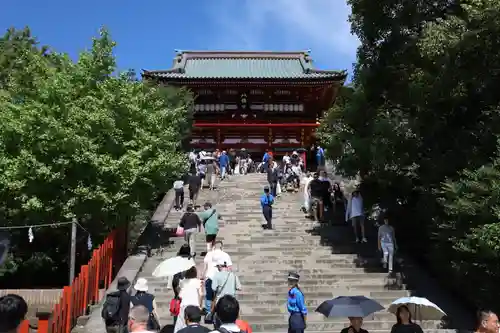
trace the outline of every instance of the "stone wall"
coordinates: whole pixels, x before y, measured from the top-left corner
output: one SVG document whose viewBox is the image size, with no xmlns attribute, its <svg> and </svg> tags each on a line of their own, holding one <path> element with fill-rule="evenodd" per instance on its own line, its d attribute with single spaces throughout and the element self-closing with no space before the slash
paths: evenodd
<svg viewBox="0 0 500 333">
<path fill-rule="evenodd" d="M 62 289 L 2 289 L 0 292 L 0 297 L 9 294 L 16 294 L 24 298 L 28 305 L 29 309 L 27 316 L 29 318 L 35 318 L 36 312 L 41 311 L 52 311 L 54 307 L 59 301 L 62 294 Z"/>
</svg>

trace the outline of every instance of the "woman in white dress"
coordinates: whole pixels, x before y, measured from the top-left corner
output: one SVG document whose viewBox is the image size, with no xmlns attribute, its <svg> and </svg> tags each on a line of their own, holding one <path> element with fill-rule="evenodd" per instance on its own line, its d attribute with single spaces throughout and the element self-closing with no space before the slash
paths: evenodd
<svg viewBox="0 0 500 333">
<path fill-rule="evenodd" d="M 202 308 L 203 295 L 202 286 L 202 282 L 197 276 L 197 271 L 195 266 L 185 272 L 185 278 L 180 282 L 179 289 L 179 298 L 181 299 L 180 310 L 179 315 L 175 324 L 174 333 L 176 333 L 183 328 L 187 327 L 184 317 L 184 312 L 186 307 L 190 305 L 196 306 Z"/>
<path fill-rule="evenodd" d="M 234 174 L 236 175 L 241 173 L 240 170 L 240 157 L 237 156 L 235 160 L 236 161 L 235 165 Z"/>
<path fill-rule="evenodd" d="M 311 197 L 309 191 L 309 185 L 313 178 L 309 172 L 301 181 L 301 184 L 303 192 L 303 204 L 304 212 L 309 215 L 310 213 L 311 205 Z"/>
</svg>

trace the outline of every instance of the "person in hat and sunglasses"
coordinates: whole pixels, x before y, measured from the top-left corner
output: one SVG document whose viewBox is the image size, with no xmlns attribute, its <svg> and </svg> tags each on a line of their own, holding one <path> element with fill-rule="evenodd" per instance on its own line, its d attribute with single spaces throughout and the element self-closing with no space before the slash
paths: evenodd
<svg viewBox="0 0 500 333">
<path fill-rule="evenodd" d="M 307 308 L 305 302 L 304 295 L 298 285 L 300 276 L 294 272 L 290 272 L 288 276 L 288 284 L 290 288 L 288 292 L 287 303 L 287 307 L 289 314 L 289 324 L 288 333 L 304 333 L 306 326 L 307 312 Z"/>
</svg>

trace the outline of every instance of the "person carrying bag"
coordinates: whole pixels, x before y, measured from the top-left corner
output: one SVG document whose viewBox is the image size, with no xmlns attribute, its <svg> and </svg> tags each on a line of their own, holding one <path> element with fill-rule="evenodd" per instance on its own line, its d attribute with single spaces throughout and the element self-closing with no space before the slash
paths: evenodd
<svg viewBox="0 0 500 333">
<path fill-rule="evenodd" d="M 218 320 L 214 314 L 217 302 L 222 296 L 229 295 L 235 296 L 237 290 L 241 290 L 241 285 L 237 276 L 231 271 L 227 270 L 227 266 L 225 261 L 220 260 L 217 264 L 219 271 L 214 277 L 212 284 L 212 289 L 214 286 L 214 295 L 213 300 L 211 306 L 211 311 L 207 315 L 205 319 L 205 323 L 214 323 L 215 326 L 217 326 Z M 228 283 L 233 284 L 232 288 L 226 288 L 228 285 Z M 225 280 L 221 283 L 223 278 Z M 224 277 L 222 276 L 227 275 Z"/>
</svg>

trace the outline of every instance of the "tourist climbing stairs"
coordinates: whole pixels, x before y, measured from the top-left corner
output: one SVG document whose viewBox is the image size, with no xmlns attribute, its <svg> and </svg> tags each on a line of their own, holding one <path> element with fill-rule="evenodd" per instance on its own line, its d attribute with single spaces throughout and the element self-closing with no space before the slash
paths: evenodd
<svg viewBox="0 0 500 333">
<path fill-rule="evenodd" d="M 241 317 L 252 325 L 254 332 L 286 332 L 288 327 L 286 304 L 288 271 L 297 271 L 301 277 L 300 284 L 305 296 L 308 309 L 307 332 L 338 332 L 349 324 L 347 319 L 327 319 L 313 311 L 322 301 L 343 295 L 364 295 L 375 299 L 386 306 L 396 299 L 410 294 L 399 272 L 391 277 L 381 269 L 380 260 L 374 241 L 367 244 L 354 244 L 350 228 L 342 221 L 311 231 L 313 225 L 300 210 L 303 193 L 284 193 L 277 201 L 273 210 L 275 230 L 261 230 L 262 216 L 259 201 L 266 179 L 264 174 L 251 174 L 243 176 L 234 176 L 220 183 L 217 191 L 204 190 L 200 194 L 198 202 L 210 201 L 223 216 L 219 237 L 224 243 L 224 250 L 231 255 L 234 269 L 241 281 L 243 290 L 237 294 L 241 309 Z M 161 250 L 155 250 L 144 266 L 140 276 L 149 279 L 150 291 L 155 294 L 162 325 L 171 324 L 172 320 L 169 313 L 169 303 L 173 295 L 165 278 L 152 278 L 151 273 L 162 260 L 173 256 L 183 243 L 183 238 L 175 237 Z M 388 332 L 396 321 L 395 316 L 384 310 L 366 318 L 363 327 L 372 333 Z M 421 325 L 426 333 L 443 333 L 439 321 L 422 321 Z M 199 254 L 205 251 L 205 236 L 201 233 L 196 236 L 197 261 L 201 267 L 203 259 Z M 165 228 L 175 229 L 183 212 L 172 211 L 165 222 Z"/>
</svg>

